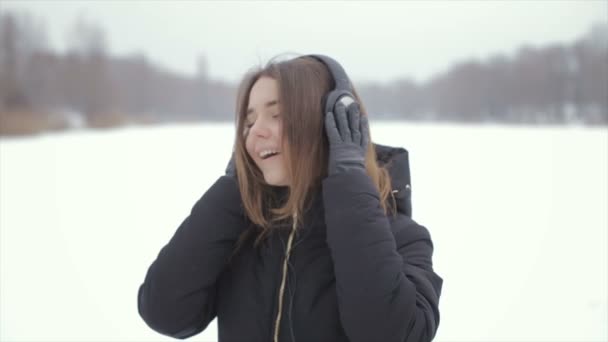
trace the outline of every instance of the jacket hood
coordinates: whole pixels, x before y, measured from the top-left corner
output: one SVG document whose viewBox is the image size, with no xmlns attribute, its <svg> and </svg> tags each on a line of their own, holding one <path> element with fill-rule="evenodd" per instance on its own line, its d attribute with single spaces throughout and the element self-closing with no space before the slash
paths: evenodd
<svg viewBox="0 0 608 342">
<path fill-rule="evenodd" d="M 411 217 L 412 213 L 411 196 L 411 182 L 409 162 L 409 155 L 407 150 L 403 148 L 377 144 L 374 143 L 378 164 L 382 167 L 386 168 L 390 176 L 393 192 L 397 205 L 397 209 L 401 212 Z"/>
</svg>

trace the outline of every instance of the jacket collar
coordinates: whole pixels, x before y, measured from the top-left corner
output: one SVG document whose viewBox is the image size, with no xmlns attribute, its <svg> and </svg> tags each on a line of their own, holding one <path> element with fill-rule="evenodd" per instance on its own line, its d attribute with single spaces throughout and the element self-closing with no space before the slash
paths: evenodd
<svg viewBox="0 0 608 342">
<path fill-rule="evenodd" d="M 404 148 L 378 144 L 374 143 L 377 159 L 379 166 L 386 168 L 391 179 L 392 191 L 399 211 L 411 217 L 411 188 L 409 160 L 409 156 L 408 151 Z M 270 186 L 268 190 L 277 198 L 284 200 L 288 196 L 289 188 L 281 186 Z"/>
<path fill-rule="evenodd" d="M 410 184 L 409 155 L 407 150 L 403 148 L 377 144 L 374 143 L 378 164 L 385 167 L 389 173 L 394 190 L 399 190 L 404 188 Z"/>
<path fill-rule="evenodd" d="M 390 175 L 393 194 L 397 205 L 397 210 L 411 217 L 412 213 L 411 196 L 411 182 L 408 151 L 404 148 L 387 146 L 387 145 L 374 144 L 375 149 L 379 165 L 385 167 Z"/>
</svg>

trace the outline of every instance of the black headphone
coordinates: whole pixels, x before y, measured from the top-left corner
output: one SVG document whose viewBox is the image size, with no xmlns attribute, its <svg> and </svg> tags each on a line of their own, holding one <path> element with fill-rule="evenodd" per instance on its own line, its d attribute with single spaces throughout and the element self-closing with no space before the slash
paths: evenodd
<svg viewBox="0 0 608 342">
<path fill-rule="evenodd" d="M 347 107 L 356 102 L 352 85 L 348 76 L 340 64 L 336 61 L 328 56 L 317 54 L 306 55 L 306 57 L 316 58 L 326 66 L 333 78 L 335 85 L 334 89 L 324 96 L 324 113 L 330 112 L 334 112 L 334 108 L 338 101 L 342 102 Z"/>
</svg>

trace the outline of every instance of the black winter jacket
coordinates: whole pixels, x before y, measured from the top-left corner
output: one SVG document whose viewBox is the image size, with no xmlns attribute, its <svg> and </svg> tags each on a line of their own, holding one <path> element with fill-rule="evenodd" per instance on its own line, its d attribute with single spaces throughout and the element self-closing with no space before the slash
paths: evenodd
<svg viewBox="0 0 608 342">
<path fill-rule="evenodd" d="M 279 331 L 279 341 L 290 342 L 360 342 L 419 342 L 432 340 L 438 327 L 440 318 L 438 306 L 443 280 L 432 269 L 433 245 L 428 230 L 411 219 L 410 189 L 408 155 L 405 149 L 376 145 L 379 163 L 386 164 L 391 176 L 398 212 L 396 216 L 386 216 L 380 206 L 379 195 L 366 173 L 356 171 L 331 176 L 323 180 L 322 185 L 294 238 L 288 264 Z M 238 236 L 249 223 L 242 209 L 238 186 L 234 178 L 222 176 L 203 195 L 149 268 L 144 282 L 138 290 L 138 312 L 149 327 L 162 334 L 182 339 L 198 334 L 217 316 L 219 342 L 248 341 L 273 341 L 286 248 L 289 229 L 277 230 L 261 248 L 255 249 L 249 242 L 228 262 Z"/>
</svg>

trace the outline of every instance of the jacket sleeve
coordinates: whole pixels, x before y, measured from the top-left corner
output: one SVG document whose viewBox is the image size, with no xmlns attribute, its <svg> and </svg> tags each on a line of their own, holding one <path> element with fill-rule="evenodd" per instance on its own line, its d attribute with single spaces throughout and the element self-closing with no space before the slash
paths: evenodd
<svg viewBox="0 0 608 342">
<path fill-rule="evenodd" d="M 183 339 L 199 333 L 216 317 L 216 284 L 237 239 L 244 226 L 244 218 L 238 186 L 234 178 L 223 176 L 216 181 L 194 205 L 189 216 L 183 221 L 170 240 L 160 251 L 156 259 L 149 267 L 143 283 L 138 289 L 138 312 L 149 327 L 161 334 Z"/>
<path fill-rule="evenodd" d="M 382 210 L 378 192 L 367 174 L 357 169 L 325 178 L 323 182 L 323 193 L 327 231 L 327 240 L 333 258 L 340 318 L 347 335 L 352 342 L 392 341 L 399 342 L 417 342 L 430 341 L 434 338 L 439 322 L 438 303 L 443 281 L 432 269 L 433 246 L 428 230 L 405 215 L 399 214 L 392 223 Z"/>
</svg>

